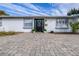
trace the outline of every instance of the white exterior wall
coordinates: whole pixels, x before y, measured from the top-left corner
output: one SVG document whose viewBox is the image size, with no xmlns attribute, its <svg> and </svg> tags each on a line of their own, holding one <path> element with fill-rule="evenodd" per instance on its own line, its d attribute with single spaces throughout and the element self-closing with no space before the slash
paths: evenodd
<svg viewBox="0 0 79 59">
<path fill-rule="evenodd" d="M 70 21 L 71 23 L 72 19 L 67 19 L 68 21 L 68 28 L 64 29 L 66 28 L 60 29 L 56 29 L 55 27 L 55 32 L 71 32 L 72 31 L 70 25 Z M 60 19 L 63 20 L 65 19 Z"/>
<path fill-rule="evenodd" d="M 22 28 L 24 27 L 24 22 L 23 18 L 18 18 L 20 19 L 16 18 L 11 19 L 13 18 L 2 18 L 2 26 L 0 27 L 0 31 L 9 31 L 22 32 L 31 32 L 33 30 L 31 29 L 26 29 Z M 48 32 L 52 31 L 57 32 L 71 32 L 71 28 L 69 23 L 68 25 L 69 28 L 67 29 L 56 29 L 56 19 L 54 18 L 46 18 L 44 19 L 45 25 L 44 27 L 47 31 Z M 34 27 L 34 19 L 26 19 L 28 20 L 32 20 L 33 22 L 33 29 Z M 68 19 L 69 22 L 70 22 L 74 21 L 72 19 Z M 79 17 L 78 20 L 79 22 Z M 61 18 L 61 20 L 62 20 L 62 19 Z M 46 24 L 47 24 L 47 25 L 46 26 Z"/>
<path fill-rule="evenodd" d="M 20 19 L 16 18 L 13 19 L 9 18 L 5 19 L 7 18 L 4 19 L 3 17 L 2 22 L 2 27 L 0 27 L 0 31 L 9 31 L 22 32 L 31 32 L 32 29 L 25 29 L 23 28 L 24 24 L 24 20 L 21 18 L 22 19 L 18 18 Z M 28 20 L 32 20 L 33 22 L 33 19 L 26 19 Z"/>
<path fill-rule="evenodd" d="M 48 31 L 46 32 L 55 31 L 55 23 L 56 25 L 55 19 L 45 19 L 45 24 L 48 26 L 45 26 L 45 29 Z"/>
<path fill-rule="evenodd" d="M 52 32 L 50 31 L 59 32 L 71 32 L 71 29 L 68 23 L 68 29 L 56 29 L 56 19 L 44 19 L 48 21 L 44 21 L 46 22 L 44 23 L 48 25 L 44 27 L 46 28 L 44 29 L 47 29 L 47 32 Z M 62 19 L 61 18 L 61 20 L 62 20 Z"/>
</svg>

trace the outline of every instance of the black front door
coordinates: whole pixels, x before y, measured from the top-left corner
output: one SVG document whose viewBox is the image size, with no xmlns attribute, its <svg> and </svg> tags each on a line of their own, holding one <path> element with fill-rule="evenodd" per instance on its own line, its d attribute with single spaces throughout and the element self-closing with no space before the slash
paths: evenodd
<svg viewBox="0 0 79 59">
<path fill-rule="evenodd" d="M 35 19 L 35 23 L 34 24 L 36 25 L 34 25 L 37 32 L 43 32 L 44 28 L 44 19 Z"/>
</svg>

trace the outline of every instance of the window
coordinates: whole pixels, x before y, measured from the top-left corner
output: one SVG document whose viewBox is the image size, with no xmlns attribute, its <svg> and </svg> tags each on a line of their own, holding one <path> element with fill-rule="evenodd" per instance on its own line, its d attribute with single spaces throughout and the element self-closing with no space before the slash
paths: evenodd
<svg viewBox="0 0 79 59">
<path fill-rule="evenodd" d="M 68 20 L 66 19 L 57 19 L 56 22 L 56 28 L 61 28 L 59 29 L 64 28 L 68 28 Z"/>
<path fill-rule="evenodd" d="M 22 28 L 27 29 L 31 29 L 32 27 L 32 20 L 30 20 L 24 19 L 24 27 Z"/>
<path fill-rule="evenodd" d="M 2 25 L 2 18 L 0 18 L 0 28 Z"/>
</svg>

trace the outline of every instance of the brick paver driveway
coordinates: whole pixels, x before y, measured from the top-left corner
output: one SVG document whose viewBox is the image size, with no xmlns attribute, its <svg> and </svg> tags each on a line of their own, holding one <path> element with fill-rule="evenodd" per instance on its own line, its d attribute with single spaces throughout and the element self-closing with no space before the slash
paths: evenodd
<svg viewBox="0 0 79 59">
<path fill-rule="evenodd" d="M 72 35 L 68 34 L 55 34 L 41 33 L 21 33 L 21 34 L 10 36 L 0 37 L 0 56 L 7 56 L 5 55 L 12 56 L 29 56 L 27 55 L 32 56 L 55 56 L 53 55 L 58 56 L 78 56 L 79 54 L 79 35 L 77 34 L 78 35 L 70 34 Z"/>
</svg>

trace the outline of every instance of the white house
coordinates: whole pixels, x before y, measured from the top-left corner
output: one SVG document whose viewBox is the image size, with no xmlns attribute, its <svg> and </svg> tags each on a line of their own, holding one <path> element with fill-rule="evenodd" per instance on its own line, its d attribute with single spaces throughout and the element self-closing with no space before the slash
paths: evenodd
<svg viewBox="0 0 79 59">
<path fill-rule="evenodd" d="M 69 23 L 72 22 L 79 21 L 79 16 L 0 16 L 0 31 L 7 31 L 5 32 L 9 31 L 22 32 L 30 32 L 33 30 L 31 29 L 36 29 L 37 32 L 43 32 L 45 28 L 47 31 L 48 32 L 52 32 L 50 31 L 57 32 L 71 32 L 71 28 Z"/>
</svg>

